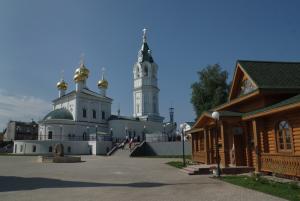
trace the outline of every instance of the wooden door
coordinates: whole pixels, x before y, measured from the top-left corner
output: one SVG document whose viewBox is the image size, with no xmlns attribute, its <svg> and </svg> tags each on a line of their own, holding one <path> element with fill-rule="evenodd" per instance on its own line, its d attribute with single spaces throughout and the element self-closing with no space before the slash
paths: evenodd
<svg viewBox="0 0 300 201">
<path fill-rule="evenodd" d="M 246 165 L 243 163 L 246 161 L 244 157 L 244 149 L 243 151 L 244 144 L 243 135 L 233 135 L 234 144 L 235 148 L 235 165 L 238 166 L 242 166 Z"/>
</svg>

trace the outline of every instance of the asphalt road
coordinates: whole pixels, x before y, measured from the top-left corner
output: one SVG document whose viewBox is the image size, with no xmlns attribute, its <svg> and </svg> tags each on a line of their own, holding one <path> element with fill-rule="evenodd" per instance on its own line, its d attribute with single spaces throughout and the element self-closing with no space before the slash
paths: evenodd
<svg viewBox="0 0 300 201">
<path fill-rule="evenodd" d="M 250 201 L 269 201 L 283 200 L 272 196 L 236 186 L 213 179 L 208 176 L 189 176 L 175 168 L 167 165 L 164 163 L 175 159 L 139 158 L 129 158 L 125 153 L 118 153 L 113 157 L 93 156 L 84 156 L 82 157 L 85 162 L 72 164 L 44 163 L 40 163 L 36 162 L 37 157 L 31 156 L 0 156 L 0 201 L 25 201 L 29 200 L 52 201 L 88 201 L 92 200 L 107 201 L 137 201 L 141 200 L 146 201 Z"/>
</svg>

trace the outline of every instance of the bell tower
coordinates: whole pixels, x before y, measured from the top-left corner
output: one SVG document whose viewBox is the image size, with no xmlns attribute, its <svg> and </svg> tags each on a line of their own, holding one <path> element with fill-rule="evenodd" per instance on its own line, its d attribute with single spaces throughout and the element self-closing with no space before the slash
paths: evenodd
<svg viewBox="0 0 300 201">
<path fill-rule="evenodd" d="M 158 66 L 154 61 L 151 52 L 147 43 L 147 38 L 146 34 L 148 29 L 143 29 L 143 41 L 142 46 L 138 54 L 138 61 L 134 65 L 133 70 L 134 86 L 133 93 L 134 107 L 133 116 L 141 119 L 142 120 L 148 121 L 162 122 L 164 118 L 159 115 L 159 90 L 157 82 L 157 74 Z"/>
</svg>

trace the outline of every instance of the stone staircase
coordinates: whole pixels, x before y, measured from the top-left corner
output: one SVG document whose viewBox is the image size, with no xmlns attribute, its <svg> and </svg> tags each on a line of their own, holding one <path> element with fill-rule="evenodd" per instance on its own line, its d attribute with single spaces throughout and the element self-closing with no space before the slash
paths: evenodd
<svg viewBox="0 0 300 201">
<path fill-rule="evenodd" d="M 181 169 L 181 171 L 186 173 L 189 175 L 203 175 L 212 174 L 211 170 L 210 172 L 210 167 L 215 166 L 215 167 L 218 165 L 214 164 L 208 165 L 204 164 L 200 164 L 198 165 L 191 165 Z M 255 170 L 253 169 L 255 168 L 243 166 L 238 166 L 236 167 L 221 167 L 221 173 L 224 174 L 238 174 L 247 173 Z"/>
<path fill-rule="evenodd" d="M 203 165 L 191 165 L 186 167 L 182 169 L 181 170 L 181 171 L 187 173 L 189 175 L 205 175 L 210 174 L 210 172 L 209 167 L 211 166 Z"/>
</svg>

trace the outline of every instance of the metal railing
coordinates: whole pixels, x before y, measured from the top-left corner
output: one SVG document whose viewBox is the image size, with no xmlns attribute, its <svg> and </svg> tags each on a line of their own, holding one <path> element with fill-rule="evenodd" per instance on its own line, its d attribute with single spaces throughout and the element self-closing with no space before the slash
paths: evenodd
<svg viewBox="0 0 300 201">
<path fill-rule="evenodd" d="M 91 136 L 85 135 L 80 136 L 70 135 L 56 135 L 51 134 L 53 135 L 40 135 L 38 136 L 38 140 L 54 140 L 71 141 L 112 141 L 112 136 L 110 135 L 100 135 L 94 136 L 96 135 Z"/>
</svg>

